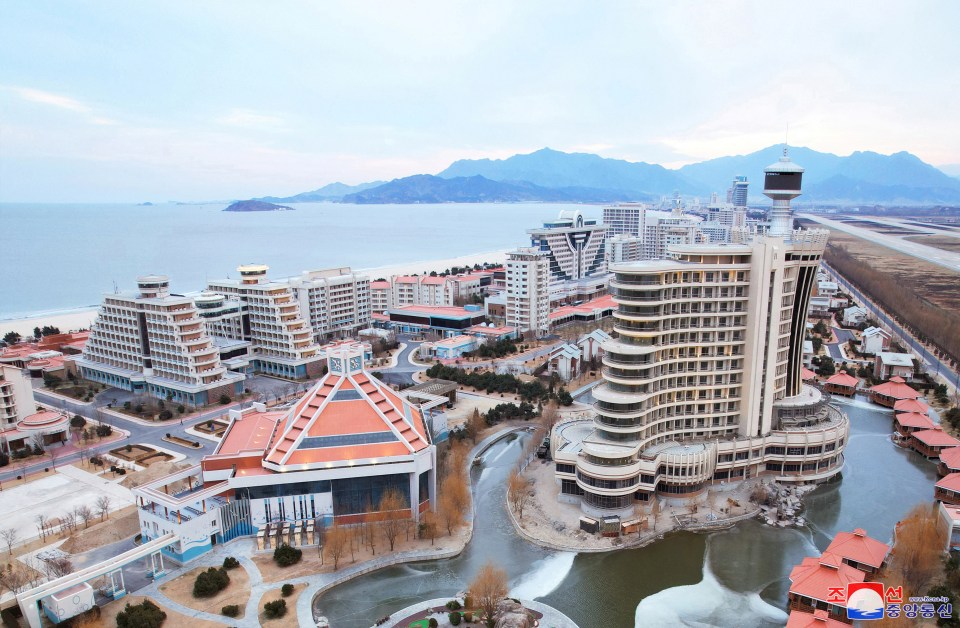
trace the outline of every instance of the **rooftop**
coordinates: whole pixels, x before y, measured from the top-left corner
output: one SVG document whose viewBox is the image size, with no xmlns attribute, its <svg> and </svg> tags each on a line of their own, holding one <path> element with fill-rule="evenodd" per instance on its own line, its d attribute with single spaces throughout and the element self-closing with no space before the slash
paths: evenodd
<svg viewBox="0 0 960 628">
<path fill-rule="evenodd" d="M 880 362 L 886 366 L 902 366 L 912 368 L 914 364 L 912 354 L 887 352 L 881 352 L 876 355 L 876 358 L 880 360 Z"/>
<path fill-rule="evenodd" d="M 942 450 L 939 455 L 939 459 L 947 468 L 960 470 L 960 447 L 953 447 Z"/>
<path fill-rule="evenodd" d="M 931 429 L 913 432 L 912 437 L 929 446 L 946 447 L 953 447 L 960 446 L 960 441 L 944 432 L 940 426 L 935 426 Z"/>
<path fill-rule="evenodd" d="M 917 399 L 901 399 L 896 402 L 894 406 L 894 412 L 906 412 L 919 413 L 927 415 L 929 411 L 929 408 L 927 404 Z"/>
<path fill-rule="evenodd" d="M 467 310 L 466 308 L 449 306 L 406 305 L 393 308 L 388 311 L 392 314 L 417 315 L 437 317 L 454 318 L 470 318 L 483 316 L 483 312 L 478 310 Z"/>
<path fill-rule="evenodd" d="M 852 533 L 839 531 L 825 551 L 855 562 L 877 568 L 881 567 L 890 551 L 890 546 L 868 536 L 863 529 L 857 528 Z"/>
<path fill-rule="evenodd" d="M 569 305 L 556 308 L 550 311 L 548 319 L 553 320 L 577 314 L 591 315 L 596 313 L 598 310 L 615 309 L 617 305 L 614 300 L 612 295 L 605 295 L 578 305 Z"/>
<path fill-rule="evenodd" d="M 839 371 L 824 382 L 826 384 L 849 387 L 855 387 L 859 384 L 859 380 L 843 371 Z"/>
<path fill-rule="evenodd" d="M 254 410 L 248 410 L 233 419 L 223 436 L 215 451 L 214 455 L 235 455 L 242 452 L 257 451 L 263 451 L 268 447 L 277 424 L 284 416 L 285 412 L 270 412 Z"/>
<path fill-rule="evenodd" d="M 936 483 L 935 487 L 952 492 L 960 493 L 960 473 L 950 473 Z"/>
<path fill-rule="evenodd" d="M 890 381 L 871 387 L 870 391 L 883 396 L 899 399 L 916 399 L 921 395 L 905 383 L 903 379 L 899 377 L 893 377 Z"/>
<path fill-rule="evenodd" d="M 826 602 L 830 588 L 840 587 L 845 591 L 848 584 L 864 581 L 865 576 L 864 572 L 843 563 L 836 555 L 826 552 L 819 557 L 807 557 L 798 565 L 794 567 L 789 576 L 791 583 L 789 589 L 790 593 L 808 597 Z"/>
<path fill-rule="evenodd" d="M 925 414 L 910 412 L 905 412 L 903 413 L 898 413 L 895 418 L 895 421 L 903 427 L 909 427 L 918 428 L 924 430 L 929 430 L 934 428 L 934 422 Z"/>
<path fill-rule="evenodd" d="M 813 614 L 797 610 L 791 611 L 785 628 L 848 628 L 848 624 L 830 618 L 827 610 L 818 609 Z"/>
</svg>

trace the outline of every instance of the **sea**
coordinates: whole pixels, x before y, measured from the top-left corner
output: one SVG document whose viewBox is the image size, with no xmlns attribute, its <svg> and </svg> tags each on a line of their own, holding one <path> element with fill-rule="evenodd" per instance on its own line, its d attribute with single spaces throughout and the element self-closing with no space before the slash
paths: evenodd
<svg viewBox="0 0 960 628">
<path fill-rule="evenodd" d="M 98 306 L 104 293 L 134 289 L 137 275 L 153 273 L 169 275 L 174 293 L 202 290 L 208 279 L 235 277 L 238 264 L 266 263 L 273 278 L 293 276 L 307 270 L 345 266 L 362 269 L 429 260 L 438 260 L 530 245 L 526 232 L 566 209 L 581 209 L 587 217 L 601 217 L 601 207 L 570 204 L 444 204 L 358 205 L 331 203 L 292 203 L 293 211 L 259 212 L 223 212 L 228 203 L 186 204 L 0 204 L 0 321 Z"/>
</svg>

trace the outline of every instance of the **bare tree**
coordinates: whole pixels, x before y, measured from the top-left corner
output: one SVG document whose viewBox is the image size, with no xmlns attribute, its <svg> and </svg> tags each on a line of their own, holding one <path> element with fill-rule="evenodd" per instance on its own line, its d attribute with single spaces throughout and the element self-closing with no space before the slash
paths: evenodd
<svg viewBox="0 0 960 628">
<path fill-rule="evenodd" d="M 45 570 L 48 577 L 52 579 L 62 577 L 69 574 L 73 571 L 72 562 L 66 557 L 60 557 L 58 558 L 54 558 L 44 561 Z"/>
<path fill-rule="evenodd" d="M 433 545 L 438 531 L 439 525 L 437 513 L 433 511 L 428 511 L 422 514 L 420 529 L 420 534 L 421 538 L 425 537 L 430 539 L 432 545 Z"/>
<path fill-rule="evenodd" d="M 529 503 L 530 495 L 528 481 L 522 476 L 518 470 L 514 469 L 511 473 L 508 479 L 508 487 L 507 494 L 509 502 L 512 507 L 517 514 L 518 518 L 522 520 L 524 507 Z"/>
<path fill-rule="evenodd" d="M 97 498 L 95 503 L 96 509 L 100 516 L 101 520 L 108 518 L 110 505 L 111 505 L 111 498 L 107 495 L 102 495 Z"/>
<path fill-rule="evenodd" d="M 494 616 L 498 605 L 508 593 L 508 582 L 506 572 L 495 566 L 490 562 L 486 562 L 470 584 L 468 590 L 475 603 L 484 613 L 488 625 L 493 625 Z"/>
<path fill-rule="evenodd" d="M 86 505 L 83 505 L 77 508 L 77 514 L 80 519 L 84 522 L 85 529 L 89 527 L 89 522 L 95 517 L 95 513 L 93 509 Z"/>
<path fill-rule="evenodd" d="M 56 469 L 56 461 L 61 453 L 60 449 L 56 447 L 52 447 L 47 450 L 53 469 Z"/>
<path fill-rule="evenodd" d="M 651 514 L 653 521 L 653 530 L 656 531 L 658 518 L 661 511 L 661 506 L 659 501 L 654 497 L 654 501 L 651 507 Z"/>
<path fill-rule="evenodd" d="M 44 541 L 47 531 L 48 520 L 46 515 L 42 514 L 35 515 L 35 519 L 40 535 Z"/>
<path fill-rule="evenodd" d="M 351 533 L 348 529 L 335 525 L 327 530 L 325 542 L 322 554 L 334 563 L 334 571 L 338 570 L 339 562 L 344 556 L 349 543 L 352 550 Z"/>
<path fill-rule="evenodd" d="M 18 532 L 16 528 L 11 527 L 9 528 L 0 529 L 0 538 L 6 545 L 8 549 L 8 554 L 12 555 L 12 548 L 18 538 Z"/>
<path fill-rule="evenodd" d="M 893 552 L 894 559 L 891 571 L 900 576 L 906 588 L 914 592 L 925 590 L 932 580 L 941 570 L 941 553 L 946 541 L 943 531 L 938 525 L 937 507 L 926 504 L 917 504 L 897 526 L 896 542 Z"/>
<path fill-rule="evenodd" d="M 29 581 L 28 573 L 25 568 L 20 565 L 12 563 L 8 563 L 5 569 L 0 569 L 0 588 L 5 589 L 12 594 L 18 593 Z"/>
<path fill-rule="evenodd" d="M 406 526 L 408 507 L 407 501 L 400 492 L 393 488 L 383 492 L 378 508 L 380 515 L 379 525 L 382 533 L 392 552 L 397 538 Z"/>
<path fill-rule="evenodd" d="M 38 432 L 32 435 L 31 440 L 32 445 L 36 448 L 42 451 L 45 449 L 44 435 Z"/>
</svg>

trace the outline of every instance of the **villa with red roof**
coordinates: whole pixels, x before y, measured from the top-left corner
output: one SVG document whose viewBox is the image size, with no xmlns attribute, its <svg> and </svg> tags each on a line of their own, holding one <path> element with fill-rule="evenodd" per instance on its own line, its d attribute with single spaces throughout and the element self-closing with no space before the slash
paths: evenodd
<svg viewBox="0 0 960 628">
<path fill-rule="evenodd" d="M 840 589 L 845 592 L 848 584 L 865 581 L 865 573 L 847 564 L 838 556 L 829 552 L 825 552 L 819 557 L 807 557 L 798 565 L 794 567 L 789 576 L 790 582 L 788 597 L 790 611 L 798 611 L 813 613 L 819 610 L 826 612 L 829 618 L 844 623 L 851 624 L 846 615 L 846 610 L 842 603 L 829 602 L 831 589 Z"/>
<path fill-rule="evenodd" d="M 905 383 L 904 379 L 900 377 L 894 377 L 887 382 L 869 388 L 870 400 L 875 403 L 888 407 L 893 408 L 898 401 L 911 399 L 915 400 L 922 396 L 918 392 Z"/>
<path fill-rule="evenodd" d="M 882 542 L 869 537 L 863 529 L 858 528 L 851 532 L 838 532 L 825 551 L 841 557 L 843 563 L 860 570 L 867 574 L 867 579 L 882 569 L 890 552 L 890 546 Z"/>
<path fill-rule="evenodd" d="M 943 477 L 951 473 L 960 472 L 960 447 L 954 447 L 941 450 L 939 455 L 938 476 Z"/>
<path fill-rule="evenodd" d="M 922 455 L 928 458 L 934 458 L 939 457 L 940 452 L 945 449 L 960 446 L 960 441 L 944 432 L 941 426 L 935 425 L 932 429 L 913 431 L 907 444 L 913 449 Z"/>
<path fill-rule="evenodd" d="M 908 412 L 919 413 L 927 416 L 929 410 L 929 406 L 918 399 L 903 399 L 896 402 L 893 407 L 895 413 Z"/>
<path fill-rule="evenodd" d="M 894 418 L 894 428 L 902 437 L 909 437 L 914 431 L 931 430 L 935 427 L 933 422 L 927 415 L 913 412 L 897 413 Z"/>
<path fill-rule="evenodd" d="M 817 610 L 812 613 L 802 611 L 794 610 L 790 614 L 785 628 L 846 628 L 848 624 L 831 618 L 826 610 Z"/>
<path fill-rule="evenodd" d="M 960 506 L 960 473 L 950 473 L 938 481 L 935 485 L 935 499 L 943 503 L 956 506 Z"/>
<path fill-rule="evenodd" d="M 824 382 L 824 388 L 827 392 L 848 397 L 854 397 L 859 381 L 856 377 L 850 375 L 843 371 L 839 371 Z"/>
<path fill-rule="evenodd" d="M 365 372 L 360 345 L 341 346 L 327 352 L 328 373 L 288 410 L 269 411 L 260 403 L 242 411 L 230 411 L 231 422 L 214 452 L 197 465 L 133 489 L 139 511 L 141 530 L 145 540 L 174 532 L 180 539 L 165 550 L 165 554 L 183 563 L 211 550 L 212 546 L 240 536 L 257 535 L 262 547 L 281 542 L 302 546 L 315 542 L 314 531 L 332 523 L 349 525 L 364 521 L 378 511 L 382 497 L 389 491 L 399 494 L 407 504 L 400 516 L 415 519 L 434 506 L 436 487 L 436 451 L 428 426 L 431 404 L 417 405 Z"/>
</svg>

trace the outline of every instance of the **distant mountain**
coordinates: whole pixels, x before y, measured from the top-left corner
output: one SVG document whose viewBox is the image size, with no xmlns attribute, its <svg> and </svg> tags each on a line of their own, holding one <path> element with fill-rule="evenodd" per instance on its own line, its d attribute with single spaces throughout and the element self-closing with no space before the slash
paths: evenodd
<svg viewBox="0 0 960 628">
<path fill-rule="evenodd" d="M 669 195 L 678 190 L 685 194 L 706 195 L 711 190 L 698 182 L 656 164 L 610 159 L 587 153 L 567 153 L 545 148 L 529 154 L 518 155 L 502 160 L 481 159 L 477 160 L 458 160 L 437 175 L 443 178 L 467 177 L 479 175 L 494 181 L 511 182 L 523 181 L 546 188 L 566 188 L 579 187 L 626 192 L 629 197 Z"/>
<path fill-rule="evenodd" d="M 244 200 L 233 203 L 221 211 L 232 212 L 249 212 L 272 211 L 292 211 L 294 208 L 256 200 Z"/>
<path fill-rule="evenodd" d="M 339 182 L 331 183 L 313 191 L 305 192 L 289 197 L 264 197 L 256 200 L 271 202 L 285 202 L 289 203 L 306 202 L 340 201 L 342 197 L 348 194 L 360 192 L 384 184 L 382 180 L 350 186 Z"/>
<path fill-rule="evenodd" d="M 914 202 L 952 201 L 960 197 L 960 182 L 909 153 L 899 152 L 888 156 L 869 151 L 853 153 L 845 157 L 801 147 L 790 147 L 789 152 L 791 159 L 805 168 L 803 201 Z M 751 197 L 760 197 L 764 168 L 777 161 L 782 154 L 782 146 L 771 146 L 750 154 L 718 158 L 682 167 L 680 173 L 717 191 L 725 191 L 734 175 L 747 175 L 751 183 Z"/>
<path fill-rule="evenodd" d="M 468 203 L 491 202 L 612 202 L 634 199 L 634 196 L 623 192 L 579 187 L 548 188 L 525 182 L 499 182 L 480 176 L 446 178 L 430 175 L 416 175 L 394 180 L 374 188 L 344 196 L 341 202 L 365 204 L 410 203 L 442 203 L 451 202 Z"/>
</svg>

